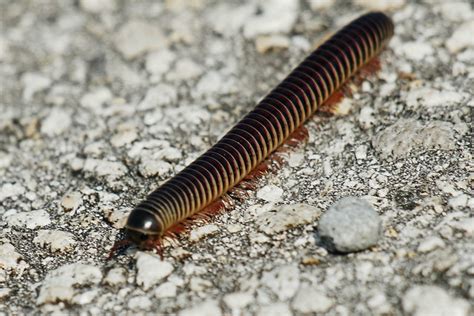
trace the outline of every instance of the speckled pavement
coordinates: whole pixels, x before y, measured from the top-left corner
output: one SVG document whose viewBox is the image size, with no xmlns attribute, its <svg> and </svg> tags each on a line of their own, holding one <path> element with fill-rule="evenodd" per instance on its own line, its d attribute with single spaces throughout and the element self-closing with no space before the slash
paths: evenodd
<svg viewBox="0 0 474 316">
<path fill-rule="evenodd" d="M 355 0 L 351 1 L 317 0 L 217 1 L 195 0 L 144 1 L 102 0 L 52 1 L 2 0 L 0 10 L 0 315 L 64 314 L 295 315 L 472 315 L 474 311 L 474 212 L 472 138 L 474 79 L 474 8 L 470 1 Z M 180 170 L 208 148 L 328 35 L 354 18 L 370 10 L 382 10 L 393 18 L 396 27 L 393 39 L 381 55 L 382 71 L 362 83 L 353 96 L 342 101 L 349 114 L 338 116 L 316 115 L 305 124 L 311 137 L 306 145 L 291 152 L 281 170 L 261 178 L 257 190 L 227 213 L 208 223 L 197 224 L 193 230 L 166 247 L 164 261 L 154 254 L 131 249 L 111 260 L 106 259 L 131 208 L 161 183 Z M 372 205 L 381 220 L 381 234 L 370 235 L 377 244 L 359 252 L 331 253 L 318 240 L 319 220 L 336 202 L 347 196 L 358 197 Z M 357 249 L 361 231 L 354 225 L 351 249 Z"/>
</svg>

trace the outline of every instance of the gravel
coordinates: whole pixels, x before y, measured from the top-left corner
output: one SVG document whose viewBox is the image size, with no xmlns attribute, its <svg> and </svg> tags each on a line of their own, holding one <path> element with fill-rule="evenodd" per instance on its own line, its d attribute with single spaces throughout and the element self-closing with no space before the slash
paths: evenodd
<svg viewBox="0 0 474 316">
<path fill-rule="evenodd" d="M 362 199 L 353 197 L 346 197 L 333 204 L 321 217 L 318 227 L 317 237 L 322 245 L 331 251 L 345 253 L 364 250 L 377 244 L 382 234 L 382 225 L 381 220 L 378 214 L 368 202 Z"/>
<path fill-rule="evenodd" d="M 471 1 L 306 0 L 184 1 L 44 0 L 1 1 L 0 63 L 0 310 L 6 314 L 71 314 L 306 315 L 406 315 L 445 312 L 469 316 L 474 310 L 474 231 L 472 179 L 472 119 L 474 75 L 473 8 Z M 244 198 L 233 200 L 233 207 L 210 221 L 193 225 L 190 231 L 175 240 L 164 240 L 164 261 L 154 254 L 129 248 L 110 260 L 106 259 L 130 211 L 145 196 L 204 152 L 329 34 L 362 13 L 373 9 L 386 11 L 395 20 L 395 35 L 380 57 L 382 70 L 365 80 L 344 99 L 340 116 L 314 115 L 305 125 L 310 136 L 304 145 L 290 150 L 281 168 L 260 178 Z M 358 236 L 349 241 L 351 253 L 330 253 L 314 238 L 331 206 L 347 196 L 361 197 L 374 208 L 383 227 L 383 236 L 374 224 L 371 246 Z M 338 238 L 361 233 L 358 216 Z M 344 227 L 342 218 L 334 227 Z"/>
</svg>

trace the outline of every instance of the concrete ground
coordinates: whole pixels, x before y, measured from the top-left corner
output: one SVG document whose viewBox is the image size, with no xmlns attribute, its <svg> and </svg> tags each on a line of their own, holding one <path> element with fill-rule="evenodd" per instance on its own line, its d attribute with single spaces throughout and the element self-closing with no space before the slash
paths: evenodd
<svg viewBox="0 0 474 316">
<path fill-rule="evenodd" d="M 470 1 L 302 0 L 238 1 L 175 0 L 163 1 L 82 0 L 4 1 L 0 1 L 0 314 L 82 314 L 289 315 L 471 315 L 474 311 L 474 214 L 472 132 L 474 81 L 474 8 Z M 340 116 L 315 116 L 305 123 L 311 137 L 305 147 L 292 151 L 282 169 L 261 179 L 257 190 L 227 213 L 208 223 L 200 224 L 166 248 L 163 262 L 155 254 L 132 249 L 112 260 L 105 260 L 130 209 L 160 184 L 205 151 L 318 44 L 328 34 L 368 10 L 381 10 L 393 17 L 397 33 L 381 56 L 382 69 L 376 77 L 365 80 L 352 97 L 342 101 L 350 113 Z M 329 252 L 318 240 L 319 220 L 337 200 L 349 196 L 359 197 L 376 209 L 375 220 L 381 219 L 381 234 L 375 233 L 375 246 L 345 254 Z M 368 222 L 358 220 L 358 224 L 341 230 L 355 249 Z"/>
</svg>

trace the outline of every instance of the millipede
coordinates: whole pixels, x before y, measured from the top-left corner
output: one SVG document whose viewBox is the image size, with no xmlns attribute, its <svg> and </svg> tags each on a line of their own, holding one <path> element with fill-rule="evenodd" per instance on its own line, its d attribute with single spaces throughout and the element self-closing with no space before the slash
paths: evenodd
<svg viewBox="0 0 474 316">
<path fill-rule="evenodd" d="M 361 16 L 344 27 L 323 43 L 300 64 L 278 85 L 213 146 L 184 169 L 156 189 L 132 210 L 125 225 L 126 242 L 135 244 L 142 249 L 155 249 L 162 253 L 161 239 L 172 227 L 180 224 L 204 209 L 235 186 L 272 153 L 343 85 L 351 77 L 378 54 L 392 36 L 394 31 L 394 26 L 390 18 L 381 12 L 372 12 Z"/>
</svg>

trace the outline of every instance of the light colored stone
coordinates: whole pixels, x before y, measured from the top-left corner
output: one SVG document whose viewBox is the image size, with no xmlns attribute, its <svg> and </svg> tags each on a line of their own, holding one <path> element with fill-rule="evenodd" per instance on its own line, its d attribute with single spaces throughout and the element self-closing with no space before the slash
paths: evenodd
<svg viewBox="0 0 474 316">
<path fill-rule="evenodd" d="M 91 158 L 87 158 L 82 169 L 86 172 L 88 172 L 98 177 L 109 177 L 114 179 L 122 176 L 126 174 L 127 169 L 122 163 L 96 159 Z"/>
<path fill-rule="evenodd" d="M 48 246 L 51 252 L 66 252 L 72 250 L 76 243 L 75 239 L 73 234 L 66 232 L 58 230 L 39 230 L 33 242 L 38 243 L 42 247 Z"/>
<path fill-rule="evenodd" d="M 287 49 L 289 46 L 290 42 L 288 38 L 288 37 L 280 35 L 272 35 L 268 36 L 258 36 L 256 39 L 255 43 L 257 52 L 264 54 L 272 50 L 278 50 Z"/>
<path fill-rule="evenodd" d="M 194 79 L 200 76 L 203 72 L 202 66 L 197 63 L 193 60 L 189 58 L 178 59 L 173 70 L 173 71 L 167 74 L 167 78 L 170 80 L 189 80 Z"/>
<path fill-rule="evenodd" d="M 293 316 L 293 314 L 290 309 L 287 303 L 281 302 L 277 302 L 269 305 L 265 305 L 260 307 L 256 315 L 259 316 L 277 315 L 280 316 Z"/>
<path fill-rule="evenodd" d="M 440 238 L 436 236 L 431 236 L 421 241 L 417 249 L 418 252 L 425 253 L 430 252 L 438 248 L 442 248 L 446 247 L 444 241 Z"/>
<path fill-rule="evenodd" d="M 95 110 L 100 110 L 101 107 L 107 102 L 111 100 L 113 96 L 111 92 L 108 88 L 102 87 L 101 87 L 87 93 L 81 98 L 80 102 L 81 106 Z"/>
<path fill-rule="evenodd" d="M 407 314 L 415 316 L 423 316 L 427 315 L 434 316 L 442 316 L 446 315 L 455 316 L 468 316 L 470 307 L 468 302 L 465 299 L 453 297 L 442 288 L 435 286 L 430 286 L 416 285 L 409 289 L 404 295 L 402 299 L 402 303 L 403 309 Z"/>
<path fill-rule="evenodd" d="M 150 159 L 145 159 L 140 161 L 139 167 L 139 171 L 141 175 L 147 178 L 158 176 L 164 177 L 165 176 L 169 175 L 173 168 L 171 164 L 167 162 L 162 160 Z"/>
<path fill-rule="evenodd" d="M 366 9 L 370 10 L 379 11 L 387 11 L 394 10 L 402 8 L 405 4 L 406 0 L 354 0 L 354 3 L 363 7 Z"/>
<path fill-rule="evenodd" d="M 396 51 L 404 56 L 410 60 L 417 61 L 421 61 L 425 59 L 425 58 L 434 54 L 434 49 L 430 44 L 426 42 L 417 41 L 408 42 L 404 43 L 397 47 Z"/>
<path fill-rule="evenodd" d="M 371 140 L 374 147 L 379 153 L 381 157 L 385 159 L 390 157 L 397 158 L 406 156 L 413 151 L 424 149 L 442 149 L 447 150 L 455 148 L 456 135 L 451 123 L 439 121 L 433 121 L 424 124 L 418 121 L 411 119 L 402 119 L 381 131 Z"/>
<path fill-rule="evenodd" d="M 127 130 L 121 131 L 113 136 L 110 140 L 112 145 L 115 147 L 120 147 L 131 144 L 134 141 L 138 138 L 137 130 L 133 129 L 129 129 Z"/>
<path fill-rule="evenodd" d="M 48 303 L 53 304 L 61 301 L 71 303 L 75 294 L 77 294 L 77 287 L 98 284 L 102 278 L 102 274 L 99 268 L 95 266 L 79 263 L 74 263 L 62 266 L 54 270 L 49 272 L 45 279 L 41 282 L 41 286 L 37 300 L 37 305 L 48 304 Z"/>
<path fill-rule="evenodd" d="M 347 197 L 339 200 L 330 207 L 327 212 L 323 214 L 319 222 L 318 229 L 318 237 L 325 248 L 331 251 L 338 252 L 351 252 L 363 250 L 376 244 L 381 236 L 382 232 L 382 223 L 378 214 L 368 202 L 359 198 L 353 197 Z"/>
<path fill-rule="evenodd" d="M 0 188 L 0 201 L 4 201 L 8 198 L 15 198 L 20 195 L 23 195 L 26 191 L 25 187 L 24 187 L 19 183 L 4 183 Z"/>
<path fill-rule="evenodd" d="M 11 290 L 8 288 L 4 287 L 0 287 L 0 302 L 4 300 L 10 296 Z"/>
<path fill-rule="evenodd" d="M 465 235 L 470 237 L 474 235 L 474 217 L 470 217 L 472 218 L 466 218 L 458 221 L 454 221 L 450 222 L 450 226 L 451 226 L 457 230 L 462 231 Z"/>
<path fill-rule="evenodd" d="M 48 115 L 41 123 L 41 133 L 42 133 L 48 136 L 55 136 L 59 135 L 68 130 L 72 122 L 71 114 L 63 109 L 55 108 Z"/>
<path fill-rule="evenodd" d="M 288 33 L 292 30 L 293 26 L 297 19 L 298 15 L 299 5 L 299 1 L 275 0 L 269 0 L 261 3 L 261 14 L 250 17 L 244 25 L 243 33 L 246 38 L 253 38 L 259 35 L 266 34 Z"/>
<path fill-rule="evenodd" d="M 310 7 L 313 11 L 324 10 L 329 8 L 333 6 L 335 2 L 335 0 L 309 0 L 309 3 Z"/>
<path fill-rule="evenodd" d="M 176 55 L 168 49 L 164 49 L 147 54 L 145 66 L 148 72 L 154 75 L 162 75 L 169 71 L 173 62 L 176 60 Z"/>
<path fill-rule="evenodd" d="M 448 200 L 448 205 L 454 209 L 457 210 L 457 209 L 461 209 L 467 206 L 468 204 L 469 198 L 467 194 L 460 194 L 453 197 Z"/>
<path fill-rule="evenodd" d="M 159 23 L 151 24 L 140 20 L 128 21 L 124 26 L 122 26 L 114 38 L 114 43 L 119 52 L 127 59 L 132 59 L 146 53 L 164 48 L 168 45 L 168 41 L 159 27 Z"/>
<path fill-rule="evenodd" d="M 126 221 L 130 212 L 130 208 L 121 208 L 106 206 L 105 206 L 101 208 L 104 215 L 104 216 L 107 220 L 113 227 L 117 229 L 121 229 L 125 227 Z"/>
<path fill-rule="evenodd" d="M 165 298 L 176 297 L 177 292 L 177 288 L 176 285 L 170 282 L 166 282 L 157 287 L 155 291 L 154 292 L 155 297 L 159 299 L 161 298 Z"/>
<path fill-rule="evenodd" d="M 152 304 L 151 300 L 148 297 L 144 296 L 136 296 L 129 299 L 127 305 L 129 309 L 138 311 L 139 310 L 147 310 L 151 308 Z"/>
<path fill-rule="evenodd" d="M 472 36 L 474 33 L 474 20 L 472 21 L 466 22 L 457 28 L 451 36 L 446 42 L 446 46 L 451 53 L 457 53 L 468 47 L 474 47 L 474 37 Z"/>
<path fill-rule="evenodd" d="M 265 201 L 270 202 L 274 202 L 274 203 L 282 201 L 282 199 L 283 189 L 274 185 L 266 185 L 257 191 L 257 197 Z"/>
<path fill-rule="evenodd" d="M 409 91 L 406 97 L 406 102 L 409 107 L 416 108 L 420 106 L 431 107 L 445 106 L 456 105 L 460 104 L 467 98 L 466 94 L 458 91 L 446 90 L 440 90 L 427 87 L 423 87 L 419 88 L 416 88 Z"/>
<path fill-rule="evenodd" d="M 194 229 L 190 232 L 189 240 L 195 242 L 203 238 L 204 237 L 212 235 L 218 232 L 219 231 L 219 227 L 217 225 L 213 224 L 209 224 L 204 226 L 198 227 Z"/>
<path fill-rule="evenodd" d="M 82 201 L 82 197 L 80 192 L 74 191 L 75 192 L 70 192 L 65 195 L 62 199 L 61 202 L 61 206 L 67 211 L 74 211 L 81 205 Z"/>
<path fill-rule="evenodd" d="M 311 287 L 307 286 L 302 286 L 298 291 L 295 296 L 292 302 L 292 308 L 297 311 L 301 313 L 325 313 L 334 305 L 334 301 L 323 293 Z"/>
<path fill-rule="evenodd" d="M 218 316 L 222 315 L 222 312 L 217 301 L 212 300 L 208 300 L 201 303 L 199 304 L 190 308 L 182 310 L 177 314 L 180 316 Z"/>
<path fill-rule="evenodd" d="M 99 290 L 98 289 L 94 289 L 85 292 L 74 295 L 74 296 L 71 301 L 72 304 L 83 305 L 89 304 L 98 296 L 99 292 Z"/>
<path fill-rule="evenodd" d="M 173 265 L 170 262 L 161 260 L 159 257 L 143 252 L 139 251 L 136 255 L 137 265 L 137 270 L 136 283 L 146 290 L 157 284 L 171 274 L 174 269 Z"/>
<path fill-rule="evenodd" d="M 264 272 L 261 279 L 261 283 L 273 291 L 277 295 L 280 300 L 287 300 L 292 298 L 295 294 L 299 286 L 300 282 L 300 272 L 296 264 L 288 264 L 290 265 L 279 266 L 268 272 Z"/>
<path fill-rule="evenodd" d="M 127 280 L 126 277 L 126 271 L 122 268 L 114 268 L 109 271 L 104 279 L 104 283 L 109 285 L 112 286 L 119 286 L 125 284 Z"/>
<path fill-rule="evenodd" d="M 6 221 L 9 226 L 21 227 L 22 228 L 33 229 L 45 226 L 50 224 L 51 222 L 48 211 L 42 210 L 35 210 L 33 211 L 28 211 L 10 214 L 11 215 L 6 216 Z"/>
<path fill-rule="evenodd" d="M 23 257 L 18 253 L 13 245 L 9 243 L 0 244 L 0 272 L 3 270 L 12 270 L 21 273 L 29 265 L 20 259 Z"/>
<path fill-rule="evenodd" d="M 117 1 L 115 0 L 80 0 L 80 5 L 83 10 L 92 13 L 97 14 L 105 12 L 109 12 L 115 10 L 116 8 Z"/>
<path fill-rule="evenodd" d="M 52 80 L 44 75 L 39 73 L 26 73 L 21 77 L 21 81 L 23 86 L 23 99 L 25 102 L 29 102 L 33 100 L 34 95 L 39 92 L 46 90 L 52 84 Z"/>
<path fill-rule="evenodd" d="M 155 108 L 170 104 L 174 104 L 177 100 L 177 91 L 175 87 L 165 84 L 159 84 L 154 87 L 150 88 L 142 101 L 138 104 L 138 109 L 141 110 L 155 109 Z"/>
<path fill-rule="evenodd" d="M 439 12 L 445 19 L 458 23 L 461 21 L 467 21 L 474 17 L 474 12 L 472 9 L 472 5 L 467 2 L 457 1 L 450 2 L 439 2 L 439 6 L 435 7 L 435 11 Z"/>
<path fill-rule="evenodd" d="M 296 204 L 292 205 L 282 205 L 262 214 L 257 217 L 256 222 L 259 230 L 270 235 L 281 232 L 300 225 L 313 223 L 320 216 L 321 212 L 317 207 L 305 204 Z"/>
<path fill-rule="evenodd" d="M 233 292 L 235 293 L 226 294 L 223 298 L 223 300 L 227 307 L 228 307 L 232 310 L 238 310 L 243 308 L 251 304 L 254 300 L 254 298 L 252 294 L 247 292 Z"/>
<path fill-rule="evenodd" d="M 376 122 L 376 120 L 373 114 L 374 114 L 374 110 L 372 107 L 366 106 L 361 109 L 358 120 L 359 120 L 359 124 L 362 128 L 366 130 L 374 126 Z"/>
</svg>

